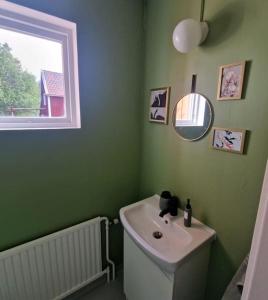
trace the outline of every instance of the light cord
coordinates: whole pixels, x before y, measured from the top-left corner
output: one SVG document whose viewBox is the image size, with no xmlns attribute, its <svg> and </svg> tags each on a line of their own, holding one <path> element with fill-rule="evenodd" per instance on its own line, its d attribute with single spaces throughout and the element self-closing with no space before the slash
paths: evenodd
<svg viewBox="0 0 268 300">
<path fill-rule="evenodd" d="M 205 4 L 205 0 L 201 0 L 201 5 L 200 18 L 200 22 L 203 22 L 204 20 L 204 14 Z"/>
</svg>

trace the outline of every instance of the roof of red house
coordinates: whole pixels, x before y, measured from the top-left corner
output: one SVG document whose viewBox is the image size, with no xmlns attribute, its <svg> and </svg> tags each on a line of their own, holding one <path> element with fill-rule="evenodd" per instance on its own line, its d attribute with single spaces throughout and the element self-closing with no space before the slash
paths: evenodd
<svg viewBox="0 0 268 300">
<path fill-rule="evenodd" d="M 41 78 L 43 82 L 45 91 L 46 94 L 52 96 L 64 97 L 64 81 L 63 74 L 44 70 L 42 70 L 41 74 Z"/>
</svg>

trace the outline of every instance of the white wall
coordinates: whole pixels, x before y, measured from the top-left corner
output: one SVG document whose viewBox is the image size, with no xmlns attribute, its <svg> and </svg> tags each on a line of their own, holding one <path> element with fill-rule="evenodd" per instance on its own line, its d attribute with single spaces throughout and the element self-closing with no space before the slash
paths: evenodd
<svg viewBox="0 0 268 300">
<path fill-rule="evenodd" d="M 255 227 L 254 232 L 250 255 L 248 267 L 246 275 L 245 285 L 242 297 L 242 300 L 268 300 L 268 162 L 264 179 L 260 203 Z"/>
</svg>

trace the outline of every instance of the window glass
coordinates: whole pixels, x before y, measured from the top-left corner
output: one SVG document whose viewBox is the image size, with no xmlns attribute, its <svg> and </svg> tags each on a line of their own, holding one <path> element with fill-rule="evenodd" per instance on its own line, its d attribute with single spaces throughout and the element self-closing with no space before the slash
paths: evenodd
<svg viewBox="0 0 268 300">
<path fill-rule="evenodd" d="M 62 55 L 62 47 L 61 43 L 1 28 L 0 29 L 0 116 L 17 117 L 29 116 L 34 117 L 65 117 L 64 85 Z"/>
</svg>

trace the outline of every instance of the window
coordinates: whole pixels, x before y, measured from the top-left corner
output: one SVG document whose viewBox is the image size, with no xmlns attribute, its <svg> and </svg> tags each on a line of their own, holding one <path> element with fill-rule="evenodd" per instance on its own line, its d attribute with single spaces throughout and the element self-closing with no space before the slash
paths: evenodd
<svg viewBox="0 0 268 300">
<path fill-rule="evenodd" d="M 179 101 L 178 106 L 177 104 L 176 122 L 176 126 L 203 126 L 204 124 L 205 110 L 206 104 L 206 100 L 198 94 L 190 94 L 190 96 L 186 97 Z"/>
<path fill-rule="evenodd" d="M 80 116 L 79 93 L 77 48 L 76 27 L 74 23 L 5 1 L 0 1 L 0 130 L 11 129 L 38 129 L 61 128 L 80 128 Z"/>
</svg>

